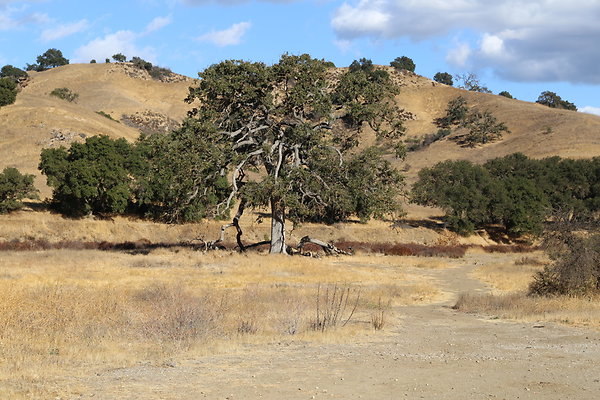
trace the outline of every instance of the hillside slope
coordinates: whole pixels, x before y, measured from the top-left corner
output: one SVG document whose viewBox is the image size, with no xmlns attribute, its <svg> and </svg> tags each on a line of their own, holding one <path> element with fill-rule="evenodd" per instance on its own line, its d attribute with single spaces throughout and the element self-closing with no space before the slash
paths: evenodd
<svg viewBox="0 0 600 400">
<path fill-rule="evenodd" d="M 168 83 L 152 80 L 148 74 L 127 64 L 76 64 L 64 66 L 43 72 L 31 72 L 27 85 L 18 95 L 15 104 L 0 108 L 0 169 L 9 166 L 14 166 L 25 172 L 38 174 L 37 166 L 41 149 L 47 147 L 69 146 L 72 141 L 82 141 L 86 137 L 102 134 L 115 138 L 122 137 L 132 141 L 139 136 L 139 129 L 118 121 L 125 115 L 149 119 L 159 119 L 173 123 L 181 122 L 190 106 L 183 101 L 193 80 L 182 76 L 174 75 L 174 82 Z M 53 89 L 65 87 L 80 95 L 74 103 L 49 95 Z M 42 196 L 51 194 L 44 184 L 45 179 L 41 178 L 35 182 L 42 190 Z M 101 111 L 110 115 L 115 121 L 97 113 Z"/>
<path fill-rule="evenodd" d="M 521 152 L 531 157 L 540 158 L 557 155 L 562 157 L 577 158 L 588 158 L 600 155 L 600 117 L 573 111 L 552 109 L 539 104 L 510 99 L 501 96 L 466 91 L 433 82 L 423 77 L 413 76 L 407 78 L 401 94 L 398 98 L 398 105 L 414 113 L 417 118 L 406 122 L 408 136 L 419 136 L 434 132 L 438 129 L 432 122 L 445 114 L 445 109 L 449 101 L 458 96 L 466 97 L 469 106 L 491 111 L 498 120 L 504 122 L 511 132 L 505 135 L 500 141 L 472 148 L 461 147 L 451 140 L 445 139 L 419 151 L 410 153 L 406 162 L 410 166 L 409 177 L 422 168 L 446 159 L 466 159 L 477 163 L 516 152 Z"/>
<path fill-rule="evenodd" d="M 190 106 L 183 101 L 195 80 L 174 74 L 168 82 L 153 81 L 146 72 L 136 69 L 129 64 L 73 64 L 38 73 L 33 72 L 27 86 L 19 93 L 15 104 L 0 108 L 0 169 L 13 165 L 25 172 L 38 174 L 37 166 L 41 149 L 47 147 L 68 146 L 72 141 L 99 134 L 136 140 L 141 128 L 130 122 L 141 121 L 151 128 L 165 131 L 181 122 Z M 432 121 L 444 115 L 448 101 L 460 95 L 466 98 L 470 106 L 475 106 L 483 110 L 488 109 L 501 121 L 505 122 L 511 132 L 498 142 L 472 148 L 462 148 L 451 140 L 445 139 L 419 151 L 410 153 L 406 161 L 397 164 L 407 168 L 408 182 L 413 181 L 419 169 L 446 159 L 466 159 L 478 162 L 519 151 L 536 158 L 557 155 L 565 157 L 582 158 L 600 155 L 600 117 L 571 111 L 551 109 L 541 105 L 506 98 L 494 95 L 468 92 L 436 83 L 428 79 L 408 72 L 398 73 L 387 67 L 401 88 L 397 104 L 413 115 L 406 123 L 408 136 L 421 136 L 438 130 Z M 71 103 L 49 95 L 52 89 L 66 87 L 79 94 L 78 101 Z M 44 197 L 51 193 L 44 184 L 45 179 L 41 176 L 36 182 Z M 119 122 L 98 114 L 100 110 Z"/>
</svg>

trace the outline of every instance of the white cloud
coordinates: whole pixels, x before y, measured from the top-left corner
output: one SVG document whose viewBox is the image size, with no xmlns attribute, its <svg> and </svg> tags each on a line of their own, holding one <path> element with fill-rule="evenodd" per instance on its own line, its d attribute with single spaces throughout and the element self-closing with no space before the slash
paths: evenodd
<svg viewBox="0 0 600 400">
<path fill-rule="evenodd" d="M 229 28 L 219 31 L 214 30 L 198 37 L 197 40 L 204 42 L 208 42 L 220 47 L 235 45 L 239 44 L 245 34 L 251 27 L 251 22 L 242 22 L 234 24 Z"/>
<path fill-rule="evenodd" d="M 123 30 L 97 38 L 82 46 L 75 50 L 74 62 L 89 62 L 91 59 L 102 60 L 109 58 L 118 53 L 121 53 L 128 57 L 138 56 L 151 62 L 155 62 L 156 57 L 156 53 L 152 47 L 144 47 L 140 48 L 137 41 L 147 35 L 165 27 L 172 22 L 172 18 L 168 16 L 166 17 L 156 17 L 148 24 L 143 32 L 139 33 L 128 30 Z"/>
<path fill-rule="evenodd" d="M 80 32 L 88 28 L 89 24 L 87 20 L 85 19 L 69 24 L 65 24 L 43 30 L 41 36 L 42 41 L 46 42 L 63 38 Z"/>
<path fill-rule="evenodd" d="M 600 116 L 600 107 L 585 106 L 585 107 L 580 108 L 579 111 L 585 113 L 592 114 Z"/>
<path fill-rule="evenodd" d="M 97 38 L 75 50 L 74 62 L 88 62 L 92 59 L 103 60 L 107 58 L 111 58 L 114 54 L 121 53 L 129 57 L 138 56 L 153 62 L 155 58 L 155 52 L 150 48 L 140 48 L 136 45 L 136 41 L 141 35 L 128 30 L 123 30 L 115 33 L 112 33 L 100 38 Z"/>
<path fill-rule="evenodd" d="M 447 53 L 446 57 L 446 61 L 450 64 L 454 65 L 458 67 L 463 68 L 467 66 L 469 59 L 472 53 L 472 49 L 468 43 L 459 43 L 452 49 Z"/>
<path fill-rule="evenodd" d="M 390 38 L 407 37 L 417 41 L 434 38 L 443 39 L 451 32 L 464 31 L 474 33 L 479 37 L 470 45 L 479 47 L 470 53 L 471 63 L 480 67 L 491 67 L 500 76 L 513 80 L 560 81 L 595 83 L 600 84 L 600 52 L 594 50 L 600 40 L 600 25 L 597 20 L 600 13 L 600 0 L 501 0 L 493 1 L 487 0 L 357 0 L 342 4 L 333 15 L 331 24 L 339 39 L 352 39 L 360 37 Z M 453 49 L 448 58 L 457 58 L 457 49 Z"/>
<path fill-rule="evenodd" d="M 46 14 L 40 13 L 26 13 L 28 7 L 24 5 L 20 7 L 15 7 L 8 5 L 13 1 L 7 1 L 3 2 L 0 2 L 0 31 L 13 30 L 29 24 L 38 25 L 42 25 L 49 22 L 50 18 Z"/>
<path fill-rule="evenodd" d="M 487 56 L 492 57 L 501 57 L 506 51 L 503 39 L 497 36 L 485 33 L 481 41 L 481 52 Z"/>
<path fill-rule="evenodd" d="M 157 17 L 152 20 L 147 26 L 145 30 L 145 34 L 148 34 L 161 29 L 168 25 L 172 23 L 172 18 L 171 16 L 168 16 L 164 17 Z"/>
</svg>

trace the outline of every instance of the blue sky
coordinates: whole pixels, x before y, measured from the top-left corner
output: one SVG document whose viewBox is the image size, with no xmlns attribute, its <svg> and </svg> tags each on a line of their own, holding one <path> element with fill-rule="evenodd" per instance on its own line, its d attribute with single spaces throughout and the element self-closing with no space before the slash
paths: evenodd
<svg viewBox="0 0 600 400">
<path fill-rule="evenodd" d="M 241 59 L 274 63 L 282 53 L 306 53 L 333 61 L 337 66 L 347 66 L 356 58 L 367 57 L 377 64 L 387 64 L 398 56 L 410 56 L 417 65 L 416 72 L 430 78 L 438 71 L 456 74 L 473 72 L 495 93 L 506 90 L 521 100 L 534 101 L 542 91 L 549 90 L 576 104 L 580 110 L 600 114 L 599 86 L 600 82 L 600 1 L 596 0 L 367 0 L 267 0 L 147 0 L 86 2 L 70 0 L 0 0 L 0 65 L 11 64 L 22 68 L 49 48 L 58 48 L 73 62 L 101 61 L 120 51 L 128 57 L 138 56 L 182 74 L 194 77 L 207 66 L 225 59 Z"/>
</svg>

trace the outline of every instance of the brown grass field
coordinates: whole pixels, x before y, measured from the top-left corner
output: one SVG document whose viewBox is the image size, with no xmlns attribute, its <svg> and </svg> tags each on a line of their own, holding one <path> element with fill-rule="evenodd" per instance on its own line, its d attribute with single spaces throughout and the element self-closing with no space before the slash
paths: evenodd
<svg viewBox="0 0 600 400">
<path fill-rule="evenodd" d="M 0 366 L 0 398 L 45 398 L 61 388 L 63 377 L 145 363 L 161 364 L 177 358 L 229 350 L 245 342 L 286 341 L 344 341 L 382 327 L 395 317 L 387 311 L 390 307 L 431 301 L 440 293 L 427 279 L 406 272 L 406 266 L 432 264 L 432 260 L 423 261 L 413 257 L 379 257 L 367 256 L 343 257 L 321 260 L 303 257 L 276 257 L 259 254 L 246 255 L 228 252 L 201 253 L 185 249 L 155 250 L 148 255 L 132 255 L 121 253 L 84 250 L 59 250 L 0 253 L 0 339 L 3 362 Z M 323 320 L 329 311 L 331 323 Z"/>
</svg>

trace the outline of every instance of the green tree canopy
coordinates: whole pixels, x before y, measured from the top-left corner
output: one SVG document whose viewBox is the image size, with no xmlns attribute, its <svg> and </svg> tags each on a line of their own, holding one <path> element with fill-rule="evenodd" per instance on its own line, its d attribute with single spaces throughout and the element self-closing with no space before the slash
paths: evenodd
<svg viewBox="0 0 600 400">
<path fill-rule="evenodd" d="M 15 168 L 5 168 L 0 175 L 0 214 L 9 212 L 20 209 L 22 206 L 22 200 L 27 198 L 32 199 L 38 199 L 38 190 L 33 186 L 34 176 L 30 174 L 23 175 Z"/>
<path fill-rule="evenodd" d="M 536 103 L 540 104 L 545 105 L 551 108 L 565 109 L 568 110 L 577 111 L 577 107 L 572 103 L 568 101 L 562 99 L 560 96 L 553 92 L 545 91 L 540 94 Z"/>
<path fill-rule="evenodd" d="M 391 63 L 390 61 L 390 66 L 394 67 L 397 71 L 406 70 L 411 72 L 415 72 L 416 66 L 414 62 L 411 58 L 404 56 L 400 57 L 395 58 Z"/>
<path fill-rule="evenodd" d="M 134 148 L 124 139 L 113 140 L 106 136 L 96 136 L 86 139 L 85 143 L 72 143 L 71 148 L 46 149 L 42 150 L 39 168 L 47 178 L 47 183 L 53 190 L 53 202 L 60 211 L 70 216 L 82 216 L 89 213 L 119 213 L 125 210 L 131 196 L 131 171 L 139 161 Z"/>
<path fill-rule="evenodd" d="M 28 64 L 26 69 L 28 70 L 40 71 L 44 71 L 52 68 L 69 64 L 69 60 L 65 58 L 60 50 L 52 48 L 37 57 L 37 64 Z"/>
<path fill-rule="evenodd" d="M 112 58 L 114 61 L 119 62 L 125 62 L 127 58 L 126 57 L 126 56 L 121 53 L 118 53 L 114 55 L 113 54 Z"/>
<path fill-rule="evenodd" d="M 21 78 L 27 78 L 28 75 L 27 72 L 11 65 L 4 65 L 0 71 L 0 77 L 3 78 L 11 78 L 17 81 Z"/>
<path fill-rule="evenodd" d="M 3 106 L 12 104 L 15 102 L 17 94 L 17 85 L 15 80 L 9 77 L 0 78 L 0 107 Z"/>
<path fill-rule="evenodd" d="M 450 86 L 453 86 L 453 79 L 452 75 L 446 72 L 437 72 L 434 76 L 434 81 Z"/>
<path fill-rule="evenodd" d="M 214 161 L 216 169 L 231 170 L 231 192 L 217 209 L 227 209 L 236 197 L 241 201 L 234 222 L 239 220 L 245 206 L 271 207 L 271 253 L 286 253 L 286 217 L 290 216 L 305 219 L 317 218 L 333 221 L 355 213 L 364 219 L 386 213 L 391 202 L 379 201 L 377 196 L 395 198 L 402 179 L 374 150 L 367 154 L 374 159 L 361 168 L 355 167 L 361 155 L 350 151 L 356 147 L 358 134 L 365 124 L 373 128 L 382 144 L 387 143 L 395 149 L 404 129 L 399 113 L 393 106 L 393 97 L 397 92 L 387 73 L 374 67 L 370 61 L 365 59 L 353 62 L 348 71 L 332 83 L 332 77 L 327 74 L 327 63 L 306 55 L 295 56 L 285 54 L 273 67 L 261 63 L 230 60 L 211 66 L 201 73 L 199 86 L 190 88 L 189 103 L 198 100 L 202 106 L 191 111 L 190 115 L 203 129 L 196 134 L 203 134 L 223 147 L 226 159 Z M 349 183 L 363 182 L 367 179 L 371 180 L 368 187 L 352 187 Z M 347 194 L 348 190 L 355 190 L 355 199 Z"/>
</svg>

